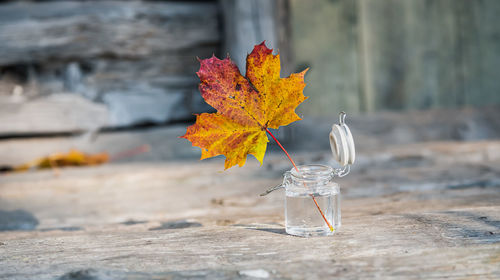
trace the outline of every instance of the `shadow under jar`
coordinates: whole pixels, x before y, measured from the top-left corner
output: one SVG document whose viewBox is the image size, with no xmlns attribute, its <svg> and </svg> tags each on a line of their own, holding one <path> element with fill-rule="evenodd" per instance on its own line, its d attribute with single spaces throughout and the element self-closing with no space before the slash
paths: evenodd
<svg viewBox="0 0 500 280">
<path fill-rule="evenodd" d="M 335 172 L 333 168 L 325 165 L 303 165 L 298 167 L 299 173 L 295 169 L 285 172 L 282 186 L 285 188 L 285 215 L 286 233 L 293 235 L 306 237 L 315 236 L 324 236 L 333 235 L 341 225 L 340 198 L 340 192 L 338 184 L 334 182 Z M 313 196 L 327 221 L 333 226 L 333 232 L 329 227 L 314 202 Z"/>
</svg>

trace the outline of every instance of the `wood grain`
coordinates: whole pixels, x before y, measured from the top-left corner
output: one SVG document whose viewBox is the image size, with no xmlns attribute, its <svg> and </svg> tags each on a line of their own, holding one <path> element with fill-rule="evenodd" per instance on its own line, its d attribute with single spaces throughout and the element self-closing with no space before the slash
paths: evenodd
<svg viewBox="0 0 500 280">
<path fill-rule="evenodd" d="M 220 37 L 215 16 L 218 12 L 216 6 L 210 3 L 205 4 L 201 3 L 194 4 L 129 1 L 100 1 L 96 2 L 74 1 L 64 1 L 64 2 L 24 3 L 3 4 L 0 10 L 1 25 L 0 26 L 0 52 L 4 54 L 0 59 L 0 65 L 7 65 L 22 62 L 44 61 L 53 59 L 66 60 L 100 57 L 135 59 L 191 48 L 200 45 L 217 43 Z"/>
<path fill-rule="evenodd" d="M 84 124 L 94 122 L 93 111 L 59 102 L 52 108 L 44 101 L 58 99 L 52 94 L 69 93 L 66 99 L 84 97 L 89 101 L 90 106 L 102 108 L 104 102 L 107 120 L 95 122 L 95 126 L 115 127 L 120 126 L 131 126 L 144 123 L 161 123 L 193 119 L 193 113 L 210 110 L 203 102 L 197 90 L 198 80 L 195 73 L 199 67 L 197 57 L 206 58 L 218 52 L 222 38 L 219 25 L 219 8 L 215 2 L 191 3 L 147 1 L 51 1 L 45 2 L 13 2 L 0 4 L 0 98 L 0 107 L 5 108 L 0 115 L 0 135 L 48 133 L 64 133 L 87 130 L 88 126 Z M 62 111 L 69 115 L 68 119 L 61 118 Z M 69 120 L 75 115 L 79 115 L 78 120 Z"/>
<path fill-rule="evenodd" d="M 79 275 L 93 275 L 99 279 L 115 278 L 136 279 L 194 277 L 228 279 L 246 279 L 247 275 L 265 275 L 272 279 L 320 279 L 336 277 L 351 279 L 427 279 L 431 278 L 472 279 L 497 279 L 500 275 L 500 163 L 497 152 L 500 148 L 500 142 L 487 143 L 430 143 L 381 149 L 360 155 L 358 164 L 349 176 L 339 180 L 343 197 L 342 205 L 343 225 L 333 237 L 301 238 L 285 235 L 283 226 L 283 192 L 275 192 L 264 198 L 257 195 L 280 181 L 282 173 L 291 167 L 280 154 L 268 154 L 264 168 L 252 160 L 243 168 L 234 168 L 221 174 L 223 159 L 199 162 L 135 163 L 76 169 L 63 169 L 57 178 L 51 171 L 2 176 L 0 183 L 0 213 L 5 217 L 10 211 L 21 209 L 36 218 L 39 224 L 33 231 L 0 231 L 0 277 L 8 279 L 53 279 L 64 275 L 65 279 L 75 279 Z M 318 161 L 318 153 L 295 153 L 296 160 L 306 162 L 328 162 L 328 152 L 323 152 L 324 158 Z M 480 160 L 475 154 L 485 155 Z"/>
</svg>

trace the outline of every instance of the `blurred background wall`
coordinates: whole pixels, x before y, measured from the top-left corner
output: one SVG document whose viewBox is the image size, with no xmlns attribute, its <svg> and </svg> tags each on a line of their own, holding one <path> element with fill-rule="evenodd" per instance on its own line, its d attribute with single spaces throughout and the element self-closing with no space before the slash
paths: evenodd
<svg viewBox="0 0 500 280">
<path fill-rule="evenodd" d="M 282 77 L 310 66 L 305 94 L 312 97 L 298 109 L 305 116 L 334 118 L 341 109 L 350 112 L 404 111 L 417 109 L 482 107 L 500 104 L 500 25 L 497 16 L 500 12 L 500 1 L 494 0 L 273 0 L 169 1 L 74 1 L 0 1 L 0 137 L 70 133 L 106 128 L 124 128 L 142 125 L 162 125 L 193 120 L 192 114 L 212 110 L 202 100 L 197 89 L 198 80 L 195 73 L 199 66 L 197 57 L 206 58 L 214 54 L 223 58 L 228 52 L 244 73 L 244 59 L 254 45 L 266 40 L 268 46 L 280 51 L 282 62 Z"/>
<path fill-rule="evenodd" d="M 195 74 L 199 66 L 196 57 L 207 57 L 219 52 L 222 38 L 219 17 L 220 9 L 217 3 L 154 1 L 8 1 L 0 5 L 0 103 L 0 133 L 22 134 L 32 132 L 44 133 L 74 131 L 99 127 L 118 127 L 131 126 L 143 123 L 163 123 L 191 118 L 193 112 L 207 110 L 196 89 L 198 81 Z"/>
<path fill-rule="evenodd" d="M 500 13 L 500 0 L 356 0 L 315 0 L 309 1 L 291 0 L 293 43 L 297 65 L 312 66 L 308 76 L 308 85 L 306 92 L 313 97 L 303 107 L 305 113 L 327 115 L 342 109 L 353 111 L 368 111 L 443 108 L 459 108 L 465 106 L 482 106 L 500 103 L 500 23 L 498 17 Z"/>
</svg>

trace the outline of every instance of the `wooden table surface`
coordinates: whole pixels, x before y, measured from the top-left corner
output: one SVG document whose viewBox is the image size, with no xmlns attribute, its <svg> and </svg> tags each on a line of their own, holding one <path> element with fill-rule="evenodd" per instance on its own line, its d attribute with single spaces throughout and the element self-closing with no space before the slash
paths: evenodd
<svg viewBox="0 0 500 280">
<path fill-rule="evenodd" d="M 246 166 L 223 172 L 222 160 L 109 164 L 97 167 L 62 169 L 58 177 L 50 170 L 0 176 L 0 279 L 259 279 L 331 279 L 335 278 L 356 279 L 500 279 L 500 141 L 484 142 L 437 142 L 399 146 L 360 154 L 351 174 L 338 180 L 342 193 L 342 226 L 333 237 L 301 238 L 287 235 L 284 231 L 283 192 L 277 191 L 265 197 L 258 196 L 261 192 L 279 182 L 283 172 L 291 167 L 281 154 L 268 154 L 262 167 L 253 159 L 249 159 Z M 301 163 L 328 162 L 331 156 L 326 152 L 295 153 L 296 160 Z"/>
</svg>

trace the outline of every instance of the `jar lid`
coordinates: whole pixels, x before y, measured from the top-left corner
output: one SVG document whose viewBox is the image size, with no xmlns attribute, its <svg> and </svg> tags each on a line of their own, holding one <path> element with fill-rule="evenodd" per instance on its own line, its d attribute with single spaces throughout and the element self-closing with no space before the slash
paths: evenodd
<svg viewBox="0 0 500 280">
<path fill-rule="evenodd" d="M 339 115 L 339 124 L 334 124 L 331 131 L 329 136 L 331 149 L 333 154 L 334 159 L 339 162 L 341 166 L 344 166 L 353 164 L 355 160 L 355 147 L 353 138 L 349 127 L 345 123 L 346 112 L 341 112 Z"/>
</svg>

